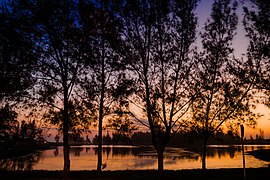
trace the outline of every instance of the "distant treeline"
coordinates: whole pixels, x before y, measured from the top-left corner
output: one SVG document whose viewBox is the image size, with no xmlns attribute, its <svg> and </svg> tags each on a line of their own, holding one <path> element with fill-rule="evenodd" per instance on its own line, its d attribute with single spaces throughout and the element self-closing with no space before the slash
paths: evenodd
<svg viewBox="0 0 270 180">
<path fill-rule="evenodd" d="M 113 133 L 112 134 L 108 133 L 107 134 L 103 136 L 103 144 L 106 145 L 152 145 L 151 134 L 150 132 L 144 132 L 138 131 L 129 136 L 128 135 Z M 201 143 L 201 138 L 199 134 L 194 133 L 190 132 L 185 132 L 187 133 L 177 133 L 173 136 L 171 138 L 169 144 L 168 142 L 168 146 L 179 146 L 200 145 Z M 218 133 L 210 137 L 208 144 L 240 144 L 241 140 L 239 136 L 233 134 L 229 131 L 228 133 Z M 258 135 L 257 134 L 255 138 L 252 137 L 252 136 L 248 139 L 244 139 L 245 144 L 265 144 L 269 143 L 270 145 L 270 139 L 263 139 L 265 138 Z M 93 138 L 92 142 L 88 140 L 88 144 L 89 143 L 97 145 L 98 143 L 98 137 L 97 135 Z"/>
</svg>

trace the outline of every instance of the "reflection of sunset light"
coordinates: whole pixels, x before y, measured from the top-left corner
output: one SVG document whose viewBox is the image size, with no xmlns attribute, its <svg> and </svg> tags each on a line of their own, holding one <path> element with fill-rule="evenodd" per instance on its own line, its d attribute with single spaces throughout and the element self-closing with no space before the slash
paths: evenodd
<svg viewBox="0 0 270 180">
<path fill-rule="evenodd" d="M 138 147 L 112 146 L 106 146 L 103 150 L 103 161 L 107 166 L 104 170 L 134 170 L 153 169 L 157 169 L 157 158 L 153 148 L 142 149 Z M 207 168 L 211 169 L 226 168 L 242 168 L 242 158 L 240 146 L 209 146 L 208 149 L 207 164 Z M 165 169 L 171 170 L 190 169 L 201 169 L 201 159 L 199 154 L 184 150 L 181 148 L 169 148 L 166 149 L 164 161 Z M 71 165 L 71 170 L 96 170 L 97 160 L 96 146 L 88 145 L 90 146 L 72 147 L 70 155 Z M 47 150 L 43 152 L 41 160 L 32 168 L 36 170 L 62 170 L 63 164 L 63 150 L 60 146 L 56 154 L 55 149 Z M 246 157 L 246 167 L 251 168 L 266 167 L 268 163 L 257 159 L 252 156 L 247 154 Z M 245 152 L 262 148 L 270 149 L 270 146 L 245 146 Z"/>
</svg>

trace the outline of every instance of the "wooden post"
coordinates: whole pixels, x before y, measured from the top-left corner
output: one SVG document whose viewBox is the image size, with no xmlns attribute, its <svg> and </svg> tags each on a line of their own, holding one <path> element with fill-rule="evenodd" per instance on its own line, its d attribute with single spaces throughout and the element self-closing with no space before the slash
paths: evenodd
<svg viewBox="0 0 270 180">
<path fill-rule="evenodd" d="M 241 134 L 241 138 L 242 150 L 243 164 L 243 172 L 244 180 L 246 180 L 246 174 L 245 161 L 244 146 L 244 126 L 242 125 L 240 125 Z"/>
</svg>

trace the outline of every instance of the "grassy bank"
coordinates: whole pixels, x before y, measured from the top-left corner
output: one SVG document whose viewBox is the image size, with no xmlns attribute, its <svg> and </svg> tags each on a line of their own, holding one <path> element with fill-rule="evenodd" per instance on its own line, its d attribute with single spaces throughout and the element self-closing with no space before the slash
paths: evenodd
<svg viewBox="0 0 270 180">
<path fill-rule="evenodd" d="M 249 154 L 253 156 L 258 159 L 265 161 L 270 162 L 270 149 L 263 149 L 261 150 L 257 150 L 249 152 Z"/>
<path fill-rule="evenodd" d="M 185 170 L 171 171 L 167 170 L 163 172 L 159 172 L 155 170 L 128 171 L 105 171 L 100 175 L 95 171 L 71 171 L 69 180 L 84 180 L 88 179 L 99 180 L 125 180 L 123 179 L 132 180 L 153 180 L 170 179 L 175 180 L 173 179 L 190 180 L 195 179 L 223 180 L 236 180 L 243 179 L 243 169 L 215 169 L 207 170 L 205 175 L 201 170 L 197 169 L 195 170 Z M 63 172 L 59 171 L 0 171 L 0 175 L 1 179 L 14 179 L 16 180 L 23 179 L 52 180 L 63 179 L 61 176 Z M 246 173 L 247 175 L 247 180 L 269 179 L 270 175 L 270 168 L 260 168 L 258 169 L 247 169 Z"/>
<path fill-rule="evenodd" d="M 16 157 L 28 155 L 31 153 L 33 153 L 43 150 L 54 148 L 57 146 L 61 145 L 62 144 L 50 143 L 44 143 L 40 144 L 30 143 L 17 143 L 19 144 L 13 143 L 15 144 L 7 144 L 9 145 L 4 144 L 0 144 L 0 159 L 4 159 Z"/>
</svg>

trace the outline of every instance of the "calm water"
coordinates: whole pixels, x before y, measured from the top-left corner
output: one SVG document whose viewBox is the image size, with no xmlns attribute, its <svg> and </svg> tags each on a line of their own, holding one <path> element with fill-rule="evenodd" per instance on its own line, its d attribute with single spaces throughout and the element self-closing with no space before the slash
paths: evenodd
<svg viewBox="0 0 270 180">
<path fill-rule="evenodd" d="M 105 170 L 124 170 L 157 169 L 157 155 L 152 147 L 122 146 L 105 146 L 103 149 L 103 163 L 107 165 Z M 56 149 L 46 150 L 23 157 L 1 160 L 0 161 L 0 169 L 13 170 L 62 170 L 63 166 L 63 150 L 61 146 Z M 241 146 L 208 146 L 207 164 L 207 168 L 211 169 L 220 168 L 242 168 L 242 161 Z M 173 170 L 186 169 L 194 169 L 201 168 L 201 159 L 200 154 L 193 151 L 184 150 L 183 148 L 169 148 L 166 149 L 164 163 L 165 169 Z M 86 146 L 75 146 L 71 147 L 70 160 L 71 158 L 71 170 L 91 170 L 96 169 L 97 159 L 97 146 L 88 145 Z M 257 159 L 250 155 L 246 154 L 246 167 L 249 168 L 253 167 L 254 168 L 269 166 L 270 162 L 262 161 Z M 245 146 L 245 152 L 261 149 L 270 149 L 270 145 L 253 146 Z"/>
</svg>

